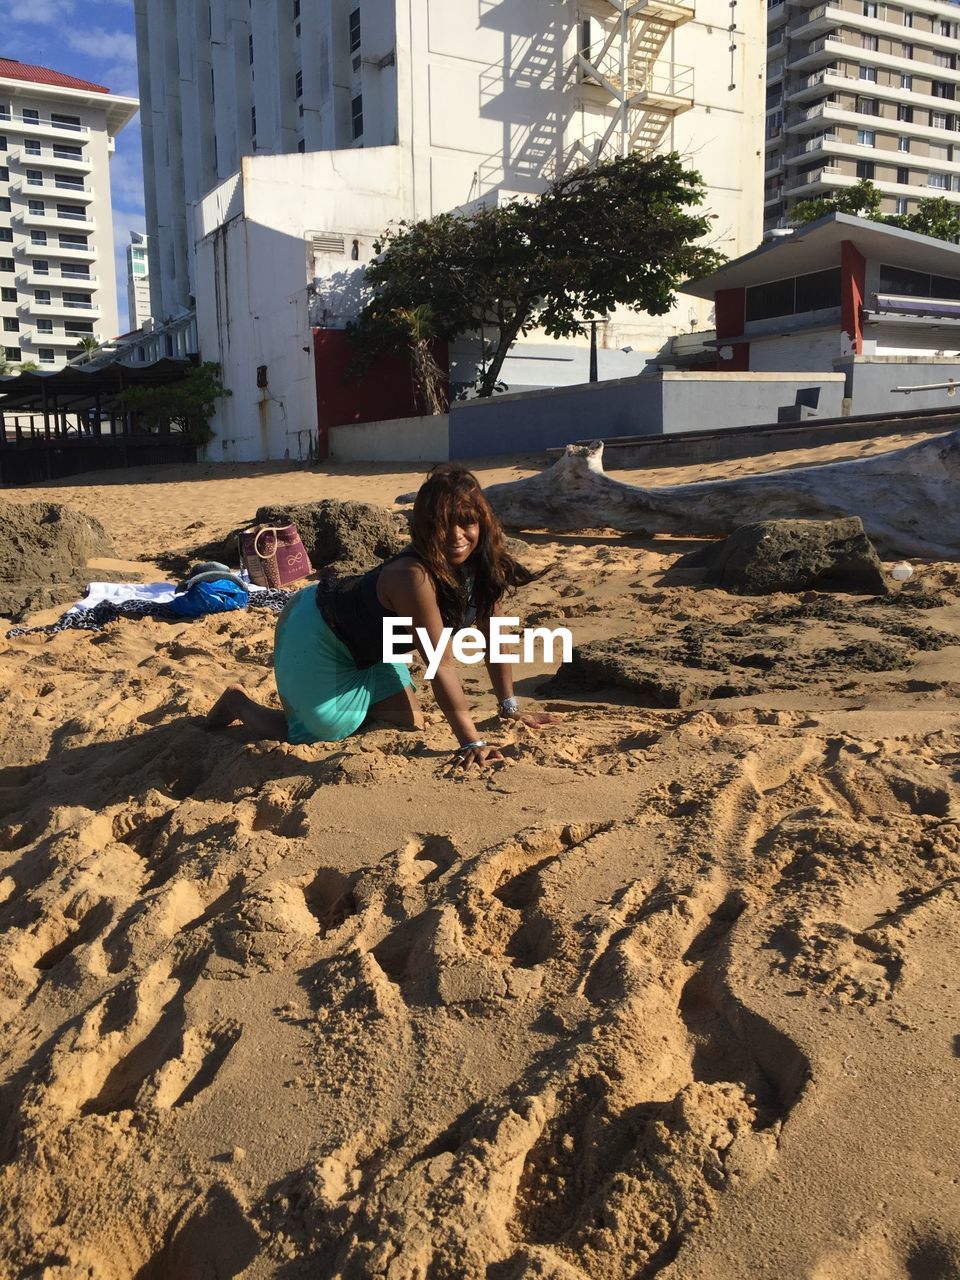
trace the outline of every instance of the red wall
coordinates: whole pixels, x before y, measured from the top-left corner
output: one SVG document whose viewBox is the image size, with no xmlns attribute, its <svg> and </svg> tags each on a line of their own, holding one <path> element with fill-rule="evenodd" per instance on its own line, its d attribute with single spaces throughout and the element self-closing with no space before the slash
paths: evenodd
<svg viewBox="0 0 960 1280">
<path fill-rule="evenodd" d="M 743 335 L 745 323 L 745 289 L 741 288 L 719 289 L 715 296 L 715 321 L 718 349 L 717 368 L 724 371 L 749 371 L 749 360 L 750 346 L 748 342 L 732 343 L 725 341 L 730 337 Z M 719 349 L 724 346 L 731 346 L 731 356 L 727 360 L 720 356 Z"/>
<path fill-rule="evenodd" d="M 865 259 L 853 242 L 844 240 L 841 244 L 841 326 L 849 340 L 852 353 L 856 355 L 863 354 L 862 312 L 865 295 Z"/>
<path fill-rule="evenodd" d="M 409 362 L 403 357 L 383 355 L 359 378 L 348 377 L 347 372 L 353 356 L 353 346 L 343 330 L 313 329 L 317 398 L 318 446 L 320 457 L 328 456 L 330 427 L 417 416 L 423 412 L 414 395 Z M 446 376 L 449 368 L 447 345 L 438 343 L 433 348 L 434 357 Z"/>
</svg>

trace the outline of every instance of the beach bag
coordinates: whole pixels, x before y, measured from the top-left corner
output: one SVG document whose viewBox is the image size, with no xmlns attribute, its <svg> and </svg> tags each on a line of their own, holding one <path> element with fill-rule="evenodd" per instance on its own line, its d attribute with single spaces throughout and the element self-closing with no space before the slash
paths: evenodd
<svg viewBox="0 0 960 1280">
<path fill-rule="evenodd" d="M 249 592 L 232 577 L 211 578 L 201 577 L 192 580 L 185 590 L 177 594 L 168 606 L 172 613 L 186 619 L 193 619 L 210 614 L 246 608 L 249 600 Z"/>
<path fill-rule="evenodd" d="M 313 569 L 294 523 L 281 527 L 261 525 L 242 530 L 238 534 L 241 565 L 246 569 L 252 583 L 261 587 L 277 589 L 310 575 Z"/>
</svg>

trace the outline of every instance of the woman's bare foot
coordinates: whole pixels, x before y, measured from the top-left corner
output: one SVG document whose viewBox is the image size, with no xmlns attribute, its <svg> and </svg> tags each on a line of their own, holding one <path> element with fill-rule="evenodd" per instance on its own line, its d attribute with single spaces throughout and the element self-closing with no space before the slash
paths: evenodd
<svg viewBox="0 0 960 1280">
<path fill-rule="evenodd" d="M 203 722 L 203 727 L 209 730 L 224 728 L 238 720 L 259 740 L 286 741 L 288 734 L 288 725 L 285 713 L 255 702 L 237 685 L 231 685 L 224 691 Z"/>
<path fill-rule="evenodd" d="M 238 705 L 238 699 L 247 697 L 241 687 L 237 685 L 233 685 L 226 688 L 217 701 L 208 713 L 203 722 L 203 727 L 208 730 L 223 728 L 233 723 L 239 718 Z"/>
</svg>

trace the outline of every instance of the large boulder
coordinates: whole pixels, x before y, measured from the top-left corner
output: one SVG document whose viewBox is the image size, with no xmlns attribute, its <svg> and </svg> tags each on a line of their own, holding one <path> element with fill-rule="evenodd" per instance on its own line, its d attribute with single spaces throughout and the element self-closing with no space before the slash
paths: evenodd
<svg viewBox="0 0 960 1280">
<path fill-rule="evenodd" d="M 114 557 L 115 551 L 106 530 L 97 520 L 60 503 L 34 502 L 30 503 L 3 503 L 0 507 L 0 615 L 19 620 L 29 611 L 74 600 L 82 596 L 91 574 L 85 569 L 88 559 Z M 96 576 L 101 579 L 114 576 L 100 569 Z"/>
<path fill-rule="evenodd" d="M 409 525 L 406 517 L 381 506 L 361 502 L 324 499 L 315 503 L 263 506 L 256 511 L 255 523 L 275 525 L 295 523 L 314 568 L 327 574 L 345 576 L 362 573 L 402 550 L 409 541 Z"/>
<path fill-rule="evenodd" d="M 829 521 L 789 519 L 760 521 L 740 527 L 721 541 L 682 558 L 673 568 L 705 568 L 707 582 L 739 595 L 763 595 L 775 592 L 794 593 L 810 589 L 874 595 L 886 593 L 889 589 L 878 554 L 867 536 L 859 517 L 845 517 Z"/>
</svg>

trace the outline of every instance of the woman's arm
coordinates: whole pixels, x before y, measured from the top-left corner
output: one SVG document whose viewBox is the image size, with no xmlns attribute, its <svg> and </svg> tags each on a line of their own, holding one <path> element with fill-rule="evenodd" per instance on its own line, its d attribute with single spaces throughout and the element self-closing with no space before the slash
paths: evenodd
<svg viewBox="0 0 960 1280">
<path fill-rule="evenodd" d="M 421 564 L 409 560 L 406 564 L 397 563 L 384 568 L 378 583 L 378 596 L 383 604 L 399 616 L 411 618 L 415 637 L 418 628 L 425 632 L 433 649 L 439 646 L 443 625 L 432 580 Z M 482 739 L 474 725 L 448 645 L 444 652 L 431 683 L 436 701 L 452 729 L 461 747 Z M 469 752 L 463 761 L 467 765 L 501 757 L 498 749 L 484 745 Z M 427 656 L 418 638 L 417 647 L 426 660 Z"/>
<path fill-rule="evenodd" d="M 509 699 L 514 699 L 513 670 L 513 663 L 495 663 L 490 661 L 491 646 L 490 631 L 490 620 L 481 626 L 486 639 L 486 654 L 485 663 L 493 691 L 498 703 L 498 712 L 502 718 L 518 720 L 532 728 L 558 722 L 559 717 L 548 713 L 531 713 L 523 711 L 512 703 L 505 709 L 503 704 Z M 498 603 L 491 611 L 491 618 L 505 616 Z"/>
</svg>

